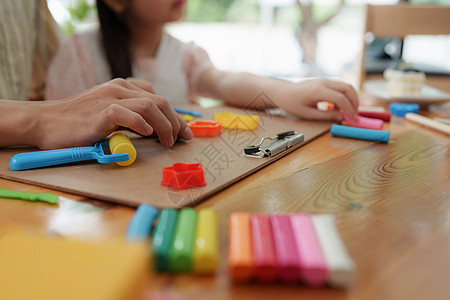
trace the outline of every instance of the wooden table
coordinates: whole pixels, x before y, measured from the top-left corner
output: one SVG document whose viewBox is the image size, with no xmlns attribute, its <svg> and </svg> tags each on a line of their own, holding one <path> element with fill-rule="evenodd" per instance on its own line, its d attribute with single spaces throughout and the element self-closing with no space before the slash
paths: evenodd
<svg viewBox="0 0 450 300">
<path fill-rule="evenodd" d="M 312 299 L 448 299 L 450 292 L 449 276 L 450 270 L 450 161 L 449 136 L 430 130 L 409 122 L 402 118 L 394 117 L 388 127 L 391 132 L 390 144 L 379 144 L 363 141 L 332 137 L 329 133 L 197 205 L 197 208 L 212 207 L 219 211 L 221 262 L 218 275 L 210 277 L 200 277 L 189 275 L 163 275 L 149 274 L 148 293 L 167 292 L 188 299 L 256 299 L 295 298 Z M 278 213 L 333 213 L 336 217 L 339 231 L 357 267 L 353 286 L 346 290 L 327 288 L 314 289 L 299 285 L 263 285 L 253 284 L 237 285 L 229 281 L 226 265 L 228 215 L 235 211 Z M 0 231 L 18 227 L 34 232 L 93 240 L 104 238 L 124 237 L 127 226 L 135 210 L 131 208 L 68 194 L 55 192 L 67 198 L 62 200 L 59 206 L 0 198 Z M 0 188 L 37 192 L 45 192 L 50 190 L 21 183 L 0 179 Z"/>
</svg>

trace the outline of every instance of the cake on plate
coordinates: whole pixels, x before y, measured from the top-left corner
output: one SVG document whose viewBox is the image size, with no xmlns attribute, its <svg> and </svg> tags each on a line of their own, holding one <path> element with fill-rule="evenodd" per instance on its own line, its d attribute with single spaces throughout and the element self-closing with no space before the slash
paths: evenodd
<svg viewBox="0 0 450 300">
<path fill-rule="evenodd" d="M 426 80 L 426 76 L 425 73 L 412 68 L 411 64 L 407 64 L 402 62 L 393 68 L 389 68 L 385 70 L 383 75 L 387 82 L 387 88 L 389 95 L 395 97 L 416 96 L 421 95 L 423 86 Z"/>
</svg>

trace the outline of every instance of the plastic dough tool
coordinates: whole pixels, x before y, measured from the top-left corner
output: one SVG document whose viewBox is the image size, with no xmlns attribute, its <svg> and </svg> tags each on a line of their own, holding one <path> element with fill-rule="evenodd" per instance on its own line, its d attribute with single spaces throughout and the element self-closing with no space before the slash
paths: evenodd
<svg viewBox="0 0 450 300">
<path fill-rule="evenodd" d="M 70 148 L 51 150 L 23 153 L 17 154 L 12 157 L 10 161 L 10 169 L 15 171 L 32 169 L 63 164 L 95 159 L 100 163 L 116 163 L 122 166 L 127 166 L 133 163 L 136 158 L 136 151 L 129 138 L 123 134 L 117 133 L 112 136 L 109 141 L 105 141 L 97 143 L 94 146 Z M 112 154 L 105 154 L 103 150 L 109 147 Z"/>
</svg>

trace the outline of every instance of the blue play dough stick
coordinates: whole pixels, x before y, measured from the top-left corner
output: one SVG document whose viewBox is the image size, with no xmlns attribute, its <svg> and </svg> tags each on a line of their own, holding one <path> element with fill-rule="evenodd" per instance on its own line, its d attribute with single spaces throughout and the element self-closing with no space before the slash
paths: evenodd
<svg viewBox="0 0 450 300">
<path fill-rule="evenodd" d="M 158 214 L 158 210 L 154 207 L 150 205 L 146 204 L 141 204 L 136 211 L 128 227 L 127 234 L 127 240 L 144 240 L 148 238 L 154 221 Z"/>
<path fill-rule="evenodd" d="M 177 113 L 181 113 L 191 115 L 195 117 L 202 117 L 202 113 L 190 110 L 180 108 L 176 107 L 173 107 L 173 108 Z"/>
<path fill-rule="evenodd" d="M 376 130 L 359 128 L 340 125 L 333 124 L 331 128 L 330 132 L 333 136 L 350 138 L 364 140 L 373 141 L 377 142 L 388 143 L 389 139 L 390 133 L 389 131 Z"/>
</svg>

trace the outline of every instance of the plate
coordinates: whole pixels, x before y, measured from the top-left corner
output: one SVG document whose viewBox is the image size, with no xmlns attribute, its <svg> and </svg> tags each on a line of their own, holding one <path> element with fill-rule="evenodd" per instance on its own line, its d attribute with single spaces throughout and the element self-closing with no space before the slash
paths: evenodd
<svg viewBox="0 0 450 300">
<path fill-rule="evenodd" d="M 383 80 L 370 80 L 363 83 L 363 91 L 381 101 L 390 102 L 412 102 L 420 104 L 427 104 L 440 103 L 450 101 L 450 94 L 436 88 L 426 85 L 424 85 L 422 89 L 421 94 L 415 95 L 406 96 L 398 97 L 394 97 L 389 95 L 387 85 L 387 81 Z"/>
</svg>

